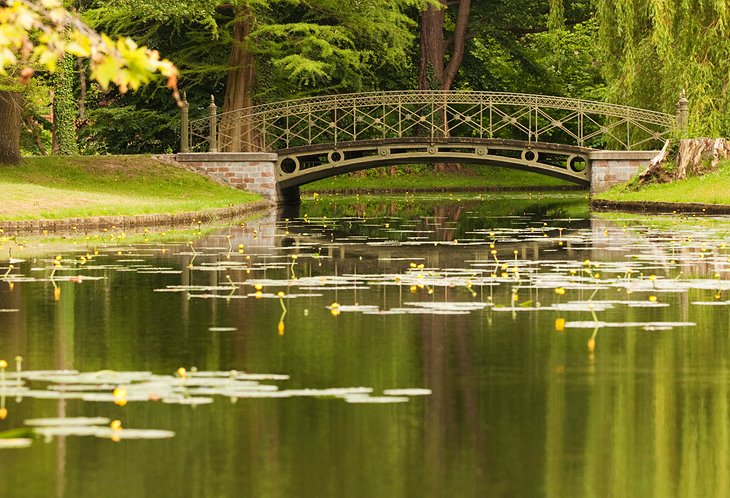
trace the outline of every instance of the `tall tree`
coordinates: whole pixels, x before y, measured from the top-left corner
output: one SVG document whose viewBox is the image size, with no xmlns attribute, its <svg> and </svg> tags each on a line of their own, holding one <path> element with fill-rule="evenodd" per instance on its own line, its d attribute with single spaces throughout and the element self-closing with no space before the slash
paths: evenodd
<svg viewBox="0 0 730 498">
<path fill-rule="evenodd" d="M 225 90 L 223 112 L 228 112 L 253 106 L 253 95 L 255 79 L 255 57 L 249 45 L 249 39 L 255 19 L 252 9 L 248 6 L 234 7 L 234 18 L 232 24 L 232 42 L 230 64 Z M 254 132 L 251 126 L 247 126 L 238 119 L 223 123 L 222 134 L 229 137 L 222 149 L 229 151 L 247 150 L 255 141 Z"/>
<path fill-rule="evenodd" d="M 600 30 L 599 40 L 604 57 L 604 71 L 608 85 L 608 98 L 613 101 L 673 113 L 680 92 L 685 88 L 690 102 L 690 128 L 694 134 L 717 136 L 730 134 L 730 88 L 727 83 L 728 77 L 727 62 L 730 58 L 730 45 L 728 41 L 730 26 L 730 8 L 725 0 L 687 0 L 680 2 L 672 0 L 596 0 Z"/>
<path fill-rule="evenodd" d="M 421 13 L 420 44 L 419 86 L 422 89 L 434 89 L 447 90 L 451 89 L 464 57 L 466 45 L 468 25 L 471 9 L 471 0 L 459 0 L 453 3 L 446 0 L 439 0 L 441 5 L 430 5 Z M 447 40 L 444 35 L 447 10 L 450 3 L 456 4 L 454 31 Z"/>
</svg>

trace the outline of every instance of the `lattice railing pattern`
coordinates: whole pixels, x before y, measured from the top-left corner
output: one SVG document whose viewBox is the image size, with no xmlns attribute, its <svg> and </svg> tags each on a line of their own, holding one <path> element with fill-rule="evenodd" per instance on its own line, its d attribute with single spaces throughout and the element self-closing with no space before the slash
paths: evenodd
<svg viewBox="0 0 730 498">
<path fill-rule="evenodd" d="M 218 151 L 272 151 L 321 144 L 333 144 L 365 140 L 422 137 L 440 138 L 449 137 L 498 138 L 622 150 L 654 149 L 674 131 L 677 125 L 677 116 L 664 113 L 612 104 L 568 98 L 536 95 L 487 92 L 405 91 L 324 96 L 261 105 L 216 115 Z M 190 122 L 190 142 L 193 150 L 208 151 L 211 120 L 207 117 Z"/>
</svg>

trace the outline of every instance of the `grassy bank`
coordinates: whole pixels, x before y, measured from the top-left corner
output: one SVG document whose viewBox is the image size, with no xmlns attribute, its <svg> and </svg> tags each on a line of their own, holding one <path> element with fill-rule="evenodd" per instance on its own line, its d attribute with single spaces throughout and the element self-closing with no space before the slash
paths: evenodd
<svg viewBox="0 0 730 498">
<path fill-rule="evenodd" d="M 494 189 L 527 189 L 531 187 L 550 188 L 575 187 L 573 183 L 535 173 L 498 167 L 478 165 L 464 165 L 461 171 L 437 173 L 432 166 L 415 166 L 391 168 L 380 168 L 333 177 L 303 186 L 301 191 L 310 192 L 337 190 L 369 190 L 373 191 L 393 189 L 398 190 L 427 190 Z"/>
<path fill-rule="evenodd" d="M 258 196 L 221 185 L 172 164 L 165 163 L 148 156 L 80 156 L 66 157 L 25 158 L 20 166 L 0 166 L 0 191 L 4 195 L 0 207 L 0 220 L 56 219 L 99 216 L 117 216 L 147 214 L 168 214 L 221 208 L 260 200 Z"/>
<path fill-rule="evenodd" d="M 716 171 L 699 176 L 684 179 L 664 184 L 652 184 L 638 187 L 638 182 L 635 180 L 625 185 L 615 187 L 603 193 L 595 195 L 593 198 L 614 201 L 653 202 L 698 203 L 730 205 L 730 162 L 723 162 L 718 167 Z"/>
</svg>

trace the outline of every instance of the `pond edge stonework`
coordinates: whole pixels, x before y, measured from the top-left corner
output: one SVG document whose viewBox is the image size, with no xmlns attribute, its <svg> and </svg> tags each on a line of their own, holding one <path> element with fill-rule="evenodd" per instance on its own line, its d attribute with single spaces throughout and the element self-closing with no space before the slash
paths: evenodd
<svg viewBox="0 0 730 498">
<path fill-rule="evenodd" d="M 49 219 L 13 221 L 0 221 L 0 228 L 7 234 L 49 231 L 47 232 L 66 232 L 73 231 L 84 232 L 115 228 L 152 227 L 172 227 L 200 222 L 229 219 L 247 215 L 270 208 L 272 204 L 266 200 L 253 202 L 224 208 L 169 214 L 149 214 L 122 216 L 99 216 L 83 218 Z"/>
</svg>

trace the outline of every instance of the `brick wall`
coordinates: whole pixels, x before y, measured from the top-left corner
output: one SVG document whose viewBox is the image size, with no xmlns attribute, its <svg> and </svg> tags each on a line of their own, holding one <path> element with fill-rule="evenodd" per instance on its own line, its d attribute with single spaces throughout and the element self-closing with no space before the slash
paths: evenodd
<svg viewBox="0 0 730 498">
<path fill-rule="evenodd" d="M 272 203 L 279 203 L 279 198 L 275 178 L 275 170 L 277 159 L 277 154 L 253 153 L 189 153 L 185 154 L 177 154 L 176 159 L 204 175 L 231 186 L 261 195 Z"/>
<path fill-rule="evenodd" d="M 651 159 L 657 155 L 659 151 L 594 151 L 589 156 L 591 163 L 591 193 L 598 193 L 606 190 L 616 185 L 629 181 L 632 177 L 645 169 Z"/>
</svg>

